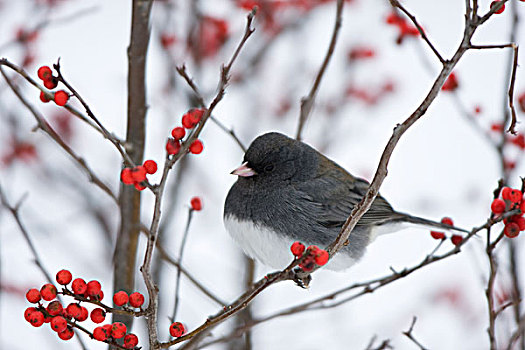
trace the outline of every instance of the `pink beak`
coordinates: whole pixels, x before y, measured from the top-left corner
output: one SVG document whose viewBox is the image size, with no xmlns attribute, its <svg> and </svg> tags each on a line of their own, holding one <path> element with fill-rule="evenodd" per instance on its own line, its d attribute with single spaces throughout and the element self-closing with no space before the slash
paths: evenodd
<svg viewBox="0 0 525 350">
<path fill-rule="evenodd" d="M 248 177 L 253 176 L 258 174 L 254 171 L 254 170 L 249 167 L 248 168 L 247 161 L 240 166 L 231 172 L 231 174 L 236 175 L 243 177 Z"/>
</svg>

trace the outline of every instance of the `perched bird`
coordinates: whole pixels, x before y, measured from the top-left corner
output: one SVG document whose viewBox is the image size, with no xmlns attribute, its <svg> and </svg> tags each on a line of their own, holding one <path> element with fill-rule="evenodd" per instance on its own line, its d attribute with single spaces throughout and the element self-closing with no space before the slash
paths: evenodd
<svg viewBox="0 0 525 350">
<path fill-rule="evenodd" d="M 353 208 L 363 197 L 369 185 L 367 181 L 353 176 L 340 166 L 305 143 L 275 132 L 270 132 L 256 138 L 245 153 L 242 165 L 231 173 L 239 177 L 231 188 L 226 198 L 224 210 L 224 221 L 226 229 L 247 255 L 273 268 L 282 269 L 292 261 L 290 246 L 295 241 L 324 248 L 334 241 Z M 405 224 L 415 224 L 444 229 L 464 230 L 396 211 L 392 207 L 382 196 L 378 195 L 369 210 L 359 221 L 349 237 L 348 244 L 337 253 L 328 263 L 325 268 L 332 270 L 342 270 L 351 266 L 363 256 L 368 245 L 380 234 L 397 231 Z"/>
</svg>

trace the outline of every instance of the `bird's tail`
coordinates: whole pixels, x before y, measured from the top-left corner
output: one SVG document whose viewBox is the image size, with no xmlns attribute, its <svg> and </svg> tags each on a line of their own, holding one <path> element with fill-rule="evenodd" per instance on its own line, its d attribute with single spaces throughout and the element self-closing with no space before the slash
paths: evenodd
<svg viewBox="0 0 525 350">
<path fill-rule="evenodd" d="M 443 223 L 430 220 L 415 216 L 410 215 L 408 214 L 400 213 L 399 212 L 400 216 L 398 220 L 407 222 L 418 225 L 422 225 L 430 227 L 437 229 L 448 230 L 448 231 L 452 230 L 457 231 L 468 233 L 470 231 L 454 226 L 448 225 Z"/>
</svg>

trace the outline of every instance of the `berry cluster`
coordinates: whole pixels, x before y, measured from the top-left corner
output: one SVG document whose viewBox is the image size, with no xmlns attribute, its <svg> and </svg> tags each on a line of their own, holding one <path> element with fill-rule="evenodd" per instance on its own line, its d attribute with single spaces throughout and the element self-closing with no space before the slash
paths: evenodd
<svg viewBox="0 0 525 350">
<path fill-rule="evenodd" d="M 55 285 L 48 283 L 43 285 L 40 289 L 32 288 L 27 291 L 26 298 L 30 303 L 36 304 L 35 307 L 30 307 L 25 310 L 24 315 L 25 319 L 35 327 L 39 327 L 48 322 L 52 330 L 56 332 L 61 340 L 70 340 L 74 335 L 74 327 L 86 332 L 93 338 L 111 344 L 116 344 L 115 340 L 123 338 L 124 349 L 135 349 L 138 343 L 138 339 L 136 335 L 127 332 L 126 326 L 122 323 L 118 322 L 97 327 L 90 333 L 83 327 L 77 326 L 77 323 L 85 321 L 89 318 L 95 323 L 101 323 L 105 320 L 106 312 L 110 312 L 111 308 L 100 303 L 104 296 L 100 282 L 94 280 L 87 282 L 81 278 L 74 279 L 70 271 L 62 270 L 57 273 L 56 278 L 57 283 L 63 287 L 60 292 Z M 144 302 L 144 296 L 136 292 L 128 296 L 125 292 L 116 292 L 113 298 L 115 305 L 122 306 L 129 303 L 132 308 L 140 308 Z M 56 299 L 59 294 L 73 297 L 76 301 L 71 303 L 64 307 L 60 301 Z M 98 307 L 89 312 L 87 308 L 80 304 L 83 302 L 92 303 L 105 308 Z M 46 306 L 42 301 L 49 302 Z"/>
<path fill-rule="evenodd" d="M 430 231 L 431 237 L 437 240 L 442 240 L 446 239 L 446 236 L 444 232 L 438 231 Z M 461 235 L 457 234 L 453 234 L 450 238 L 452 243 L 453 244 L 457 246 L 458 245 L 463 241 L 463 237 Z M 442 217 L 441 223 L 442 223 L 449 226 L 454 226 L 453 221 L 452 219 L 448 217 L 444 217 L 443 219 Z"/>
<path fill-rule="evenodd" d="M 198 109 L 192 109 L 183 115 L 182 119 L 182 123 L 183 127 L 178 126 L 174 128 L 171 132 L 172 138 L 169 138 L 166 144 L 166 150 L 169 155 L 173 155 L 178 154 L 181 148 L 181 143 L 183 139 L 186 135 L 186 129 L 191 129 L 198 125 L 206 111 L 200 108 Z M 197 139 L 193 141 L 189 147 L 189 152 L 193 154 L 199 154 L 203 151 L 203 146 L 202 141 Z"/>
<path fill-rule="evenodd" d="M 512 238 L 517 237 L 521 231 L 525 231 L 525 202 L 522 191 L 508 187 L 504 187 L 500 193 L 500 198 L 494 199 L 491 205 L 491 209 L 492 213 L 499 216 L 513 210 L 518 210 L 520 214 L 513 215 L 504 219 L 504 233 L 507 237 Z"/>
<path fill-rule="evenodd" d="M 415 37 L 420 34 L 418 29 L 414 26 L 406 21 L 404 17 L 399 16 L 396 12 L 393 12 L 388 15 L 386 19 L 386 23 L 394 26 L 398 28 L 399 32 L 396 41 L 397 44 L 401 44 L 405 37 Z"/>
<path fill-rule="evenodd" d="M 321 249 L 314 245 L 310 245 L 307 249 L 303 243 L 296 241 L 291 246 L 291 251 L 293 255 L 297 258 L 301 258 L 302 260 L 299 265 L 303 270 L 307 272 L 312 270 L 316 265 L 323 266 L 328 262 L 329 258 L 329 253 L 325 250 Z"/>
<path fill-rule="evenodd" d="M 152 160 L 146 160 L 141 166 L 137 166 L 132 168 L 126 168 L 122 169 L 121 174 L 121 180 L 124 184 L 129 185 L 133 185 L 138 191 L 142 191 L 146 188 L 143 184 L 144 181 L 146 181 L 146 174 L 155 174 L 157 171 L 157 163 Z"/>
<path fill-rule="evenodd" d="M 41 66 L 37 72 L 38 77 L 42 80 L 45 87 L 51 90 L 57 87 L 58 83 L 58 78 L 54 76 L 50 67 L 46 66 Z M 50 94 L 42 91 L 40 93 L 40 100 L 45 103 L 46 103 L 53 99 L 55 103 L 59 106 L 65 106 L 69 99 L 69 95 L 65 90 L 60 90 L 55 92 L 51 98 L 49 98 Z"/>
</svg>

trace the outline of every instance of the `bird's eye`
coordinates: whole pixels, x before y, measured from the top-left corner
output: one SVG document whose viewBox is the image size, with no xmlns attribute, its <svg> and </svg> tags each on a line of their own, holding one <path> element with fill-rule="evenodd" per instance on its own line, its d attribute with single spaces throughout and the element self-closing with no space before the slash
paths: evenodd
<svg viewBox="0 0 525 350">
<path fill-rule="evenodd" d="M 264 170 L 266 171 L 264 172 L 270 172 L 274 169 L 274 165 L 270 164 L 270 165 L 265 166 Z"/>
</svg>

